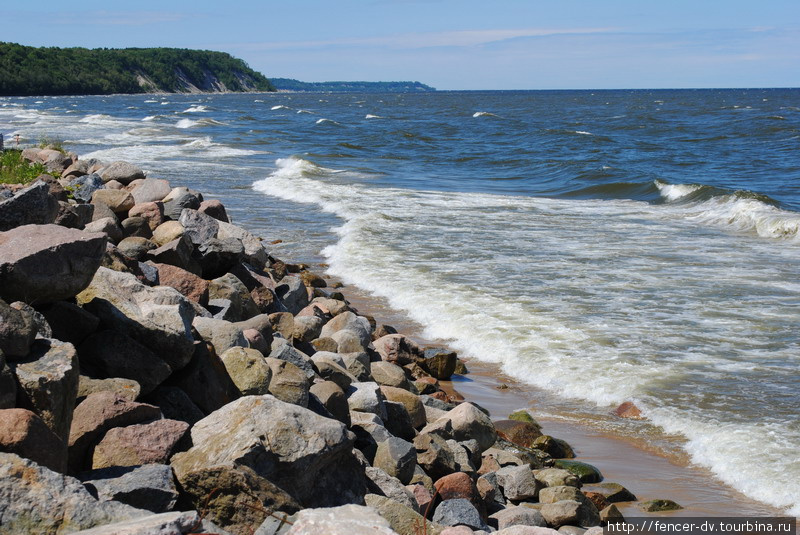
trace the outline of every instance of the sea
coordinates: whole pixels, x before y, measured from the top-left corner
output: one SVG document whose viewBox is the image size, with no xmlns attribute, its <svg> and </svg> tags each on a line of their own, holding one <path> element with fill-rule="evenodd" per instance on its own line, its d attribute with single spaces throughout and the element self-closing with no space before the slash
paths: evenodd
<svg viewBox="0 0 800 535">
<path fill-rule="evenodd" d="M 668 453 L 671 449 L 745 495 L 800 516 L 800 103 L 800 89 L 441 92 L 410 94 L 351 94 L 301 93 L 0 98 L 0 130 L 11 148 L 18 133 L 25 147 L 42 139 L 57 140 L 83 157 L 136 162 L 152 175 L 193 187 L 224 202 L 232 219 L 265 239 L 275 256 L 312 264 L 424 326 L 424 338 L 449 345 L 470 360 L 487 362 L 541 398 L 538 410 L 648 442 Z M 621 420 L 610 413 L 626 400 L 640 407 L 644 420 Z"/>
</svg>

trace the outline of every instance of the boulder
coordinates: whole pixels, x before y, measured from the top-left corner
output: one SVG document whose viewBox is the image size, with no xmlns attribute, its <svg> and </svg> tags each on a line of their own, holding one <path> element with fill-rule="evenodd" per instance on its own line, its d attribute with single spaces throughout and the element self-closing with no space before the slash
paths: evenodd
<svg viewBox="0 0 800 535">
<path fill-rule="evenodd" d="M 89 373 L 95 377 L 106 378 L 126 378 L 138 382 L 142 396 L 150 393 L 170 375 L 172 371 L 169 365 L 147 348 L 128 336 L 119 332 L 106 330 L 90 335 L 79 347 L 78 352 L 83 373 Z"/>
<path fill-rule="evenodd" d="M 413 440 L 416 434 L 410 415 L 402 403 L 385 400 L 383 402 L 387 415 L 385 422 L 387 428 L 391 434 L 406 440 Z"/>
<path fill-rule="evenodd" d="M 301 351 L 291 346 L 285 339 L 275 338 L 272 343 L 271 351 L 268 357 L 290 362 L 305 372 L 306 377 L 310 380 L 314 377 L 315 371 L 310 357 Z"/>
<path fill-rule="evenodd" d="M 642 511 L 649 512 L 671 511 L 683 509 L 683 507 L 674 501 L 666 499 L 655 499 L 639 503 L 639 507 Z"/>
<path fill-rule="evenodd" d="M 173 288 L 190 300 L 201 305 L 207 305 L 209 297 L 209 282 L 202 278 L 174 265 L 155 263 L 158 270 L 159 280 L 160 285 L 168 286 Z"/>
<path fill-rule="evenodd" d="M 219 239 L 211 238 L 197 245 L 195 249 L 195 256 L 200 266 L 204 278 L 211 279 L 223 276 L 236 266 L 243 260 L 244 250 L 242 242 L 235 238 Z M 266 298 L 265 292 L 257 292 L 262 298 Z"/>
<path fill-rule="evenodd" d="M 122 190 L 104 189 L 99 189 L 94 192 L 91 199 L 91 203 L 95 205 L 101 203 L 106 205 L 116 214 L 127 214 L 130 209 L 136 204 L 132 195 L 126 191 Z"/>
<path fill-rule="evenodd" d="M 601 525 L 606 525 L 609 523 L 623 522 L 625 520 L 624 517 L 615 504 L 611 504 L 599 511 L 599 514 Z"/>
<path fill-rule="evenodd" d="M 308 292 L 305 286 L 302 282 L 299 277 L 293 276 L 285 276 L 275 287 L 275 293 L 287 310 L 293 314 L 297 313 L 309 304 Z"/>
<path fill-rule="evenodd" d="M 457 354 L 453 351 L 447 351 L 440 348 L 433 348 L 424 350 L 424 360 L 420 361 L 420 365 L 435 378 L 441 380 L 449 380 L 455 371 L 457 359 Z"/>
<path fill-rule="evenodd" d="M 222 361 L 214 350 L 214 346 L 204 342 L 196 344 L 194 354 L 189 364 L 171 378 L 170 383 L 180 388 L 198 408 L 206 414 L 210 414 L 223 406 L 240 397 L 240 392 L 230 377 Z"/>
<path fill-rule="evenodd" d="M 373 463 L 374 466 L 383 470 L 390 475 L 400 480 L 404 485 L 410 482 L 417 464 L 416 451 L 413 445 L 405 440 L 397 437 L 392 437 L 378 444 L 376 454 Z"/>
<path fill-rule="evenodd" d="M 34 316 L 29 310 L 16 308 L 9 305 L 0 298 L 0 353 L 4 354 L 9 360 L 14 360 L 28 356 L 38 330 Z"/>
<path fill-rule="evenodd" d="M 534 440 L 533 447 L 545 452 L 553 458 L 559 459 L 570 458 L 574 458 L 575 454 L 570 445 L 566 442 L 548 435 L 542 435 Z"/>
<path fill-rule="evenodd" d="M 268 262 L 268 255 L 262 244 L 260 239 L 241 227 L 221 221 L 219 223 L 218 239 L 236 238 L 241 241 L 244 248 L 244 254 L 246 262 L 255 268 L 260 269 L 264 268 Z"/>
<path fill-rule="evenodd" d="M 371 369 L 371 365 L 368 354 L 362 351 L 361 352 L 347 353 L 340 354 L 344 364 L 344 367 L 361 382 L 369 382 L 373 381 L 370 371 Z M 321 341 L 326 339 L 317 339 Z"/>
<path fill-rule="evenodd" d="M 238 278 L 231 274 L 226 274 L 209 282 L 209 300 L 220 299 L 226 299 L 231 301 L 231 314 L 236 321 L 246 320 L 260 314 L 260 311 L 252 299 L 248 290 Z"/>
<path fill-rule="evenodd" d="M 188 208 L 195 210 L 199 208 L 201 200 L 197 195 L 185 189 L 175 192 L 180 188 L 174 188 L 170 194 L 164 198 L 164 213 L 166 218 L 177 221 L 180 217 L 183 210 Z"/>
<path fill-rule="evenodd" d="M 292 338 L 301 342 L 310 343 L 314 340 L 320 337 L 320 333 L 323 327 L 324 323 L 322 318 L 315 316 L 297 316 L 293 322 L 294 328 L 292 334 Z"/>
<path fill-rule="evenodd" d="M 100 170 L 99 174 L 103 182 L 107 183 L 114 180 L 124 185 L 130 184 L 132 181 L 145 178 L 144 172 L 138 167 L 130 163 L 122 161 L 117 161 L 112 163 Z"/>
<path fill-rule="evenodd" d="M 338 507 L 314 509 L 306 509 L 299 512 L 296 519 L 286 535 L 318 535 L 322 534 L 329 535 L 399 535 L 390 526 L 389 521 L 379 515 L 375 508 L 356 505 L 344 505 Z"/>
<path fill-rule="evenodd" d="M 120 467 L 104 468 L 81 474 L 81 478 L 85 487 L 96 494 L 99 501 L 108 501 L 112 500 L 138 508 L 158 513 L 170 511 L 175 507 L 178 495 L 175 485 L 171 468 L 164 464 L 148 464 L 143 466 L 133 467 Z"/>
<path fill-rule="evenodd" d="M 94 315 L 73 303 L 65 301 L 58 301 L 45 308 L 40 308 L 52 330 L 54 338 L 71 343 L 76 346 L 80 345 L 88 336 L 96 330 L 99 324 L 99 319 Z"/>
<path fill-rule="evenodd" d="M 469 500 L 484 517 L 486 513 L 485 505 L 481 496 L 475 483 L 467 473 L 461 472 L 455 472 L 437 480 L 434 484 L 437 496 L 442 500 L 461 498 Z"/>
<path fill-rule="evenodd" d="M 279 333 L 285 340 L 292 340 L 294 333 L 294 315 L 288 312 L 277 312 L 269 314 L 269 316 L 273 331 Z"/>
<path fill-rule="evenodd" d="M 198 209 L 199 212 L 210 216 L 219 221 L 228 223 L 230 222 L 224 206 L 219 200 L 212 199 L 202 201 Z"/>
<path fill-rule="evenodd" d="M 135 204 L 128 212 L 129 217 L 140 217 L 146 220 L 148 226 L 153 233 L 154 231 L 165 222 L 163 211 L 163 204 L 159 202 L 146 202 Z M 160 235 L 160 239 L 164 239 L 164 235 Z M 161 231 L 165 232 L 166 228 Z"/>
<path fill-rule="evenodd" d="M 506 466 L 496 472 L 498 484 L 502 488 L 504 496 L 509 500 L 518 501 L 522 501 L 532 499 L 537 497 L 539 490 L 539 485 L 530 468 L 526 466 Z"/>
<path fill-rule="evenodd" d="M 399 535 L 418 535 L 422 534 L 431 535 L 441 535 L 443 527 L 435 524 L 427 520 L 421 515 L 414 508 L 387 497 L 381 496 L 374 494 L 368 494 L 365 498 L 366 504 L 376 510 L 384 519 L 388 520 L 391 528 Z M 471 529 L 468 535 L 472 535 Z"/>
<path fill-rule="evenodd" d="M 20 407 L 29 409 L 36 413 L 53 432 L 64 442 L 68 436 L 73 415 L 72 412 L 77 394 L 79 378 L 78 360 L 74 345 L 51 339 L 37 339 L 32 346 L 30 354 L 24 359 L 12 364 L 12 368 L 17 378 L 18 390 L 17 400 Z"/>
<path fill-rule="evenodd" d="M 520 506 L 512 506 L 491 515 L 490 518 L 497 520 L 498 530 L 503 530 L 512 526 L 524 526 L 547 527 L 547 523 L 541 513 L 537 510 L 528 507 Z"/>
<path fill-rule="evenodd" d="M 116 218 L 108 217 L 103 217 L 101 218 L 97 218 L 84 226 L 84 231 L 91 233 L 99 233 L 105 235 L 111 243 L 117 243 L 123 239 L 124 237 L 121 227 L 120 227 Z M 96 209 L 94 213 L 98 213 Z"/>
<path fill-rule="evenodd" d="M 0 232 L 7 231 L 23 225 L 46 225 L 54 222 L 59 212 L 59 203 L 49 192 L 49 185 L 39 179 L 33 184 L 19 191 L 11 198 L 0 202 Z"/>
<path fill-rule="evenodd" d="M 12 453 L 31 460 L 54 471 L 64 473 L 67 465 L 67 454 L 66 443 L 59 437 L 34 413 L 26 409 L 9 408 L 0 411 L 0 451 Z"/>
<path fill-rule="evenodd" d="M 310 386 L 310 395 L 316 396 L 318 400 L 332 416 L 349 427 L 351 423 L 349 408 L 345 394 L 341 387 L 332 381 L 321 381 Z"/>
<path fill-rule="evenodd" d="M 460 498 L 443 500 L 436 508 L 432 519 L 434 523 L 446 526 L 452 526 L 463 525 L 475 530 L 480 530 L 489 531 L 489 527 L 485 523 L 481 517 L 479 512 L 469 500 Z"/>
<path fill-rule="evenodd" d="M 410 386 L 405 374 L 403 368 L 387 361 L 379 361 L 370 364 L 370 371 L 375 382 L 381 385 L 409 390 Z"/>
<path fill-rule="evenodd" d="M 69 432 L 69 467 L 71 473 L 78 473 L 90 464 L 94 446 L 99 442 L 105 432 L 111 428 L 155 420 L 161 417 L 159 409 L 152 405 L 128 401 L 112 392 L 102 391 L 90 395 L 76 407 L 74 411 L 72 425 Z"/>
<path fill-rule="evenodd" d="M 95 379 L 81 374 L 79 378 L 79 383 L 78 394 L 76 400 L 76 404 L 81 402 L 90 395 L 97 392 L 108 391 L 113 393 L 129 401 L 135 401 L 139 396 L 141 389 L 140 385 L 135 380 L 119 378 Z"/>
<path fill-rule="evenodd" d="M 184 233 L 195 246 L 205 243 L 209 240 L 217 237 L 219 226 L 217 220 L 212 217 L 192 209 L 186 208 L 180 214 L 179 221 L 184 228 Z"/>
<path fill-rule="evenodd" d="M 367 466 L 365 469 L 365 473 L 368 479 L 367 484 L 369 490 L 403 505 L 417 512 L 416 502 L 413 495 L 397 478 L 390 475 L 383 470 L 375 467 Z"/>
<path fill-rule="evenodd" d="M 152 236 L 152 232 L 150 228 L 147 220 L 138 216 L 133 217 L 126 217 L 120 224 L 122 231 L 124 237 L 138 237 L 149 238 Z"/>
<path fill-rule="evenodd" d="M 162 246 L 175 240 L 183 236 L 184 232 L 184 227 L 177 221 L 167 221 L 158 225 L 153 231 L 152 239 L 158 246 Z"/>
<path fill-rule="evenodd" d="M 266 514 L 243 507 L 230 508 L 225 505 L 245 493 L 259 498 L 263 507 L 294 513 L 300 503 L 305 507 L 329 507 L 341 504 L 362 502 L 366 489 L 363 470 L 352 453 L 353 437 L 340 422 L 319 416 L 304 408 L 283 402 L 270 395 L 244 397 L 229 404 L 195 424 L 191 431 L 193 448 L 173 456 L 171 464 L 179 482 L 198 508 L 208 504 L 209 516 L 223 525 L 253 526 L 253 515 L 259 516 L 262 522 Z M 209 500 L 209 493 L 215 488 L 220 490 Z"/>
<path fill-rule="evenodd" d="M 557 502 L 543 505 L 540 509 L 542 515 L 549 526 L 556 528 L 565 525 L 576 525 L 584 527 L 599 526 L 599 515 L 593 504 L 569 500 L 564 500 Z"/>
<path fill-rule="evenodd" d="M 348 389 L 352 383 L 357 382 L 357 379 L 345 369 L 330 358 L 322 357 L 315 357 L 317 358 L 312 357 L 311 362 L 318 375 L 324 379 L 335 382 L 343 391 Z"/>
<path fill-rule="evenodd" d="M 78 201 L 84 203 L 89 203 L 95 191 L 100 190 L 103 186 L 103 182 L 99 175 L 95 174 L 86 174 L 88 175 L 79 176 L 73 179 L 68 183 L 67 187 L 72 193 L 73 198 Z"/>
<path fill-rule="evenodd" d="M 108 430 L 103 438 L 95 447 L 92 462 L 92 468 L 97 469 L 115 466 L 136 466 L 154 463 L 164 464 L 168 462 L 171 455 L 182 438 L 190 427 L 188 423 L 182 421 L 165 419 L 160 419 L 149 423 L 137 424 L 124 427 L 116 427 Z"/>
<path fill-rule="evenodd" d="M 232 347 L 247 347 L 247 342 L 243 333 L 244 329 L 240 326 L 227 321 L 213 318 L 198 317 L 193 321 L 193 326 L 204 340 L 212 344 L 217 354 L 221 354 Z"/>
<path fill-rule="evenodd" d="M 380 355 L 383 360 L 402 366 L 408 364 L 414 363 L 422 357 L 422 351 L 420 347 L 409 338 L 401 334 L 389 334 L 378 339 L 373 342 L 375 349 Z"/>
<path fill-rule="evenodd" d="M 164 418 L 183 421 L 191 425 L 202 419 L 205 415 L 186 393 L 180 388 L 172 386 L 162 386 L 148 396 L 146 401 L 159 407 L 164 417 Z"/>
<path fill-rule="evenodd" d="M 358 337 L 359 344 L 363 349 L 371 342 L 371 329 L 369 323 L 366 318 L 357 315 L 350 311 L 346 311 L 338 315 L 326 323 L 320 332 L 319 337 L 330 337 L 336 339 L 335 334 L 343 330 L 349 331 L 353 333 Z"/>
<path fill-rule="evenodd" d="M 580 482 L 576 476 L 570 472 L 566 470 L 555 468 L 547 468 L 536 472 L 535 475 L 536 480 L 546 487 L 562 486 L 567 485 L 569 486 L 580 487 Z"/>
<path fill-rule="evenodd" d="M 304 407 L 308 406 L 309 393 L 310 387 L 305 373 L 299 368 L 290 362 L 270 357 L 265 360 L 271 371 L 272 376 L 269 384 L 269 393 L 282 401 Z"/>
<path fill-rule="evenodd" d="M 157 263 L 167 264 L 179 267 L 198 276 L 202 275 L 200 266 L 192 256 L 193 252 L 193 248 L 188 239 L 182 236 L 147 252 L 147 259 Z"/>
<path fill-rule="evenodd" d="M 544 504 L 549 503 L 554 503 L 565 500 L 569 500 L 581 502 L 587 501 L 586 496 L 578 488 L 571 486 L 556 486 L 552 487 L 546 487 L 539 490 L 539 502 Z"/>
<path fill-rule="evenodd" d="M 534 422 L 526 422 L 508 419 L 509 420 L 499 420 L 494 422 L 495 429 L 503 438 L 519 446 L 527 448 L 532 448 L 536 439 L 542 436 L 541 427 Z"/>
<path fill-rule="evenodd" d="M 414 439 L 413 443 L 417 452 L 417 462 L 431 478 L 437 479 L 458 471 L 454 456 L 445 440 L 439 436 L 431 434 L 421 434 Z"/>
<path fill-rule="evenodd" d="M 425 408 L 417 395 L 400 388 L 395 388 L 388 386 L 381 386 L 381 391 L 386 400 L 401 403 L 405 408 L 409 415 L 411 420 L 411 424 L 414 428 L 418 429 L 424 426 L 426 422 L 426 417 Z"/>
<path fill-rule="evenodd" d="M 386 410 L 383 404 L 384 399 L 378 384 L 373 382 L 357 382 L 351 384 L 350 388 L 347 389 L 348 403 L 351 411 L 373 413 L 383 420 L 387 417 Z"/>
<path fill-rule="evenodd" d="M 608 482 L 606 483 L 602 483 L 593 488 L 594 490 L 602 494 L 608 503 L 614 503 L 630 501 L 636 501 L 637 499 L 635 495 L 619 483 Z"/>
<path fill-rule="evenodd" d="M 162 201 L 170 192 L 171 188 L 167 180 L 151 178 L 144 178 L 131 192 L 136 204 Z"/>
<path fill-rule="evenodd" d="M 43 149 L 40 153 L 39 157 L 50 173 L 59 174 L 72 165 L 73 161 L 68 155 L 61 151 L 53 149 Z"/>
<path fill-rule="evenodd" d="M 0 515 L 3 533 L 66 533 L 144 516 L 150 512 L 112 501 L 107 502 L 97 501 L 78 480 L 58 473 L 12 453 L 0 453 Z"/>
<path fill-rule="evenodd" d="M 492 422 L 488 416 L 474 405 L 470 403 L 461 403 L 441 418 L 423 428 L 421 433 L 435 433 L 446 439 L 452 439 L 460 441 L 473 439 L 477 441 L 481 453 L 490 447 L 497 441 L 497 435 Z"/>
<path fill-rule="evenodd" d="M 145 260 L 148 252 L 157 248 L 156 244 L 147 238 L 139 236 L 133 236 L 122 239 L 118 244 L 117 247 L 120 252 L 128 257 L 138 261 Z"/>
<path fill-rule="evenodd" d="M 25 225 L 8 231 L 0 235 L 0 297 L 9 302 L 19 300 L 39 304 L 68 299 L 74 296 L 88 285 L 101 263 L 106 245 L 106 238 L 103 234 L 88 233 L 55 225 Z"/>
<path fill-rule="evenodd" d="M 88 204 L 72 204 L 63 201 L 59 201 L 59 211 L 57 217 L 53 222 L 58 225 L 70 228 L 81 229 L 91 222 L 94 212 L 94 205 Z"/>
<path fill-rule="evenodd" d="M 104 268 L 100 268 L 88 287 L 77 296 L 78 303 L 100 318 L 105 327 L 125 334 L 146 347 L 165 360 L 172 370 L 180 370 L 191 360 L 194 349 L 194 341 L 191 330 L 195 312 L 190 302 L 178 292 L 172 288 L 161 286 L 153 288 L 143 285 L 133 275 L 117 272 Z"/>
<path fill-rule="evenodd" d="M 558 459 L 555 463 L 556 468 L 564 469 L 575 475 L 581 483 L 598 483 L 602 481 L 603 477 L 599 470 L 595 467 L 587 463 L 571 460 Z"/>
<path fill-rule="evenodd" d="M 220 357 L 230 377 L 242 395 L 260 395 L 269 393 L 269 389 L 272 373 L 269 365 L 260 352 L 254 349 L 239 347 L 233 347 L 224 352 Z"/>
</svg>

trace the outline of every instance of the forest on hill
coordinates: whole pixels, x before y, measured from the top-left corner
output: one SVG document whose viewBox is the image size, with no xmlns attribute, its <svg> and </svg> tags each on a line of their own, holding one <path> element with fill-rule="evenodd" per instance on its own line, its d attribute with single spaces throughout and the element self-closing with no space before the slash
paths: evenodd
<svg viewBox="0 0 800 535">
<path fill-rule="evenodd" d="M 0 42 L 0 96 L 109 94 L 116 93 L 188 92 L 216 92 L 275 91 L 275 87 L 264 75 L 253 70 L 242 60 L 222 52 L 169 48 L 88 49 L 84 48 L 30 47 L 12 43 Z"/>
</svg>

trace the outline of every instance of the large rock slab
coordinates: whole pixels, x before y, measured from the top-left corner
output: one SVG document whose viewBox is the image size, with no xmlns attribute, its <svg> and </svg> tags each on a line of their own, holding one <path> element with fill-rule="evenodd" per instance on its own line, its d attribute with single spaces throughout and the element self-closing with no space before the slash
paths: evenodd
<svg viewBox="0 0 800 535">
<path fill-rule="evenodd" d="M 21 190 L 12 197 L 0 203 L 0 232 L 9 230 L 22 225 L 43 225 L 53 223 L 58 215 L 59 209 L 58 200 L 49 194 L 49 185 L 42 181 L 37 181 L 32 185 Z"/>
<path fill-rule="evenodd" d="M 50 339 L 39 339 L 32 345 L 30 356 L 12 365 L 19 386 L 18 395 L 19 406 L 30 409 L 39 416 L 50 429 L 63 441 L 67 440 L 73 416 L 73 411 L 79 383 L 79 370 L 77 354 L 72 344 Z"/>
<path fill-rule="evenodd" d="M 392 437 L 387 440 L 379 442 L 373 464 L 376 467 L 381 469 L 390 475 L 397 478 L 404 484 L 410 483 L 417 465 L 417 457 L 416 450 L 410 442 L 397 437 Z"/>
<path fill-rule="evenodd" d="M 80 476 L 87 489 L 94 490 L 99 500 L 104 501 L 114 500 L 137 508 L 159 513 L 172 510 L 176 504 L 178 496 L 171 468 L 164 464 L 148 464 L 143 466 L 133 467 L 117 467 L 94 470 Z"/>
<path fill-rule="evenodd" d="M 433 516 L 433 522 L 445 526 L 451 526 L 464 525 L 476 530 L 481 530 L 488 531 L 488 527 L 481 517 L 479 512 L 469 500 L 462 498 L 444 500 L 437 506 Z"/>
<path fill-rule="evenodd" d="M 225 366 L 210 344 L 205 342 L 196 343 L 194 355 L 191 361 L 185 368 L 173 375 L 170 382 L 184 391 L 191 401 L 206 414 L 210 414 L 223 406 L 240 397 L 240 392 L 226 370 Z"/>
<path fill-rule="evenodd" d="M 310 386 L 308 382 L 305 374 L 301 369 L 290 362 L 269 357 L 265 360 L 271 372 L 271 377 L 269 385 L 269 393 L 282 401 L 308 408 Z"/>
<path fill-rule="evenodd" d="M 109 329 L 123 333 L 145 346 L 162 359 L 174 370 L 182 369 L 191 359 L 194 349 L 194 340 L 192 336 L 192 323 L 195 313 L 191 303 L 175 289 L 167 287 L 150 287 L 141 283 L 133 275 L 100 268 L 88 287 L 77 296 L 78 303 L 100 318 L 103 325 Z"/>
<path fill-rule="evenodd" d="M 149 515 L 149 511 L 145 511 L 115 502 L 101 502 L 94 498 L 78 480 L 58 473 L 11 453 L 0 453 L 0 515 L 2 532 L 11 534 L 34 533 L 62 534 Z"/>
<path fill-rule="evenodd" d="M 74 535 L 176 535 L 184 534 L 191 535 L 202 533 L 220 535 L 228 535 L 228 532 L 222 530 L 213 523 L 202 517 L 201 513 L 194 511 L 183 512 L 177 511 L 150 515 L 132 520 L 118 522 L 74 533 Z"/>
<path fill-rule="evenodd" d="M 106 236 L 98 233 L 88 233 L 55 225 L 25 225 L 0 234 L 0 297 L 10 302 L 19 300 L 39 304 L 71 298 L 89 285 L 102 260 L 106 245 Z"/>
<path fill-rule="evenodd" d="M 66 443 L 60 438 L 34 413 L 26 409 L 12 409 L 0 410 L 0 451 L 16 454 L 33 461 L 52 470 L 63 473 L 66 469 L 67 454 Z"/>
<path fill-rule="evenodd" d="M 243 492 L 239 486 L 245 481 L 272 482 L 305 507 L 326 506 L 363 502 L 366 486 L 363 470 L 352 453 L 354 438 L 340 422 L 320 416 L 304 408 L 283 402 L 270 395 L 244 397 L 229 404 L 195 424 L 191 431 L 193 447 L 187 451 L 174 455 L 171 463 L 178 479 L 198 507 L 202 505 L 215 480 L 223 479 L 231 483 L 230 487 L 221 489 L 213 501 Z M 216 509 L 213 514 L 230 515 Z M 277 507 L 292 505 L 285 501 Z"/>
<path fill-rule="evenodd" d="M 153 463 L 167 463 L 177 445 L 186 433 L 190 427 L 188 423 L 176 420 L 161 419 L 149 423 L 113 428 L 109 430 L 95 448 L 92 463 L 92 468 L 97 469 L 115 466 L 136 466 Z"/>
</svg>

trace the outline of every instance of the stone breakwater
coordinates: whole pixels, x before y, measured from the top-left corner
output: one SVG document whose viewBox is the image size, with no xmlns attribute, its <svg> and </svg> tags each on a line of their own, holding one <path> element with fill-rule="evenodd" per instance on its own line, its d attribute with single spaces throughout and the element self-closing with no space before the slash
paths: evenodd
<svg viewBox="0 0 800 535">
<path fill-rule="evenodd" d="M 440 381 L 467 370 L 453 351 L 423 346 L 353 308 L 339 289 L 307 267 L 275 259 L 256 236 L 230 222 L 223 204 L 194 190 L 149 177 L 131 163 L 88 160 L 51 150 L 25 149 L 26 159 L 45 163 L 54 176 L 44 175 L 27 187 L 10 186 L 0 190 L 0 533 L 68 533 L 399 534 L 595 534 L 605 522 L 622 518 L 614 503 L 636 499 L 619 484 L 605 483 L 596 467 L 576 461 L 568 443 L 547 435 L 526 411 L 494 422 L 484 409 L 440 388 Z"/>
</svg>

